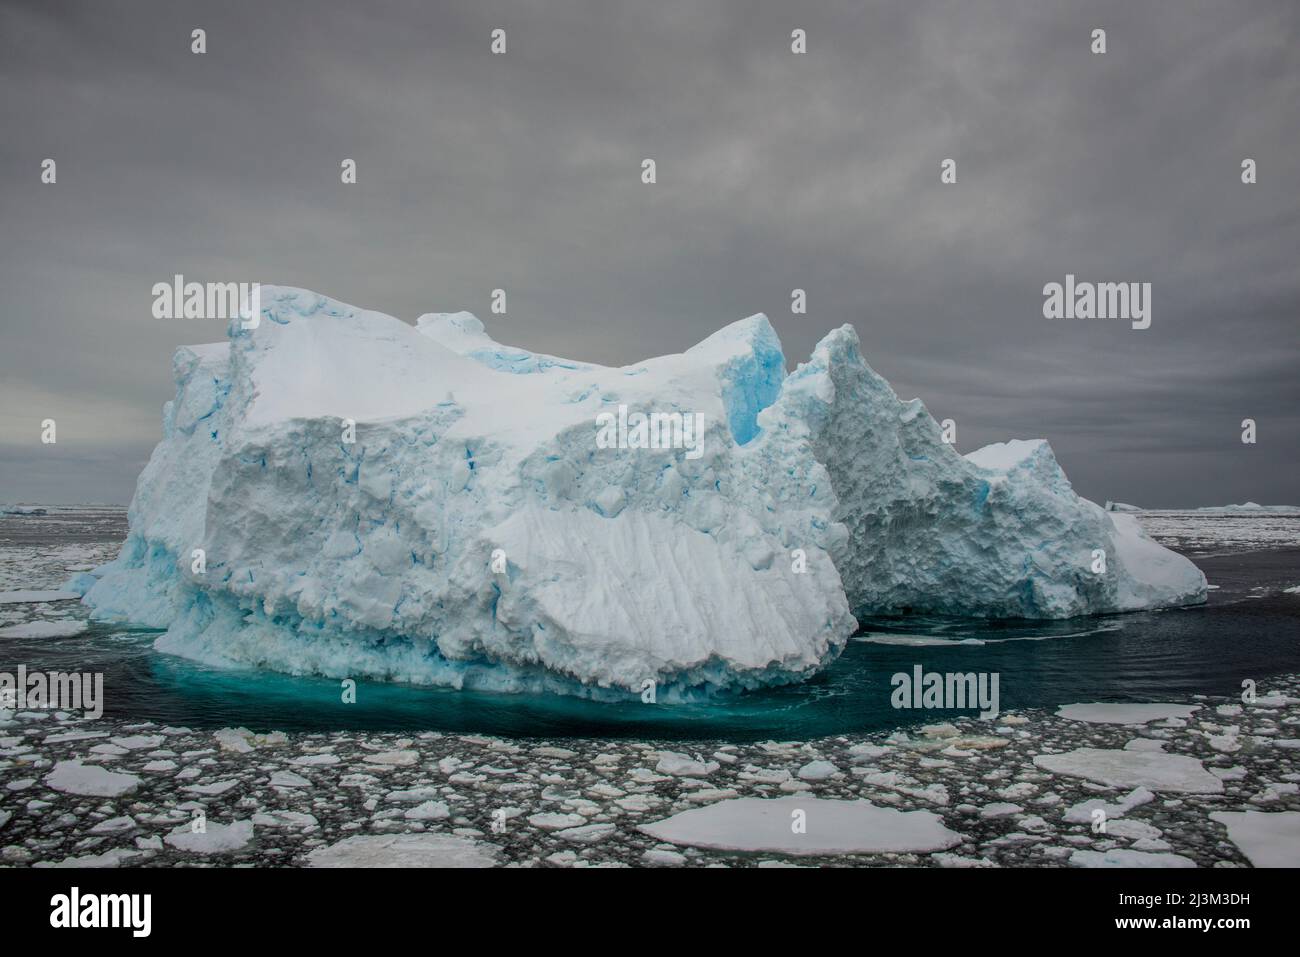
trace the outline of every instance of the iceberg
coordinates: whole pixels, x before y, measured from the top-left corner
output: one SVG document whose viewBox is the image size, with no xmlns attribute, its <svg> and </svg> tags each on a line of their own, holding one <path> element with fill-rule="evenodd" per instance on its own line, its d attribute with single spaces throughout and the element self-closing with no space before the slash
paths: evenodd
<svg viewBox="0 0 1300 957">
<path fill-rule="evenodd" d="M 263 286 L 260 323 L 230 322 L 227 342 L 180 348 L 172 362 L 177 396 L 164 407 L 162 438 L 141 475 L 130 507 L 128 540 L 83 596 L 95 618 L 166 629 L 156 648 L 206 662 L 337 677 L 368 677 L 465 688 L 548 691 L 616 699 L 655 690 L 670 700 L 800 680 L 832 661 L 858 626 L 855 615 L 912 610 L 966 615 L 1056 618 L 1204 601 L 1205 578 L 1190 562 L 1147 539 L 1131 516 L 1111 513 L 1075 495 L 1046 442 L 1013 441 L 959 456 L 919 401 L 902 402 L 864 360 L 852 327 L 838 328 L 791 374 L 769 320 L 759 314 L 725 327 L 685 352 L 616 369 L 498 345 L 471 313 L 425 314 L 413 325 L 299 289 Z M 602 440 L 602 424 L 617 422 L 617 442 Z"/>
</svg>

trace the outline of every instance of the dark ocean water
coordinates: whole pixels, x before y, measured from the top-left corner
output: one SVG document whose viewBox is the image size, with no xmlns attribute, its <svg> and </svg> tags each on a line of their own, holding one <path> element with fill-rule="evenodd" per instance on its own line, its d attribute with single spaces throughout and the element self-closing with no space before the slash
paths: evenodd
<svg viewBox="0 0 1300 957">
<path fill-rule="evenodd" d="M 890 676 L 921 666 L 929 672 L 998 672 L 1001 710 L 1103 700 L 1149 701 L 1191 694 L 1237 695 L 1248 678 L 1266 691 L 1270 675 L 1300 672 L 1300 596 L 1282 590 L 1300 583 L 1300 546 L 1193 556 L 1215 588 L 1207 605 L 1193 608 L 1046 623 L 977 621 L 920 616 L 869 619 L 841 657 L 820 675 L 800 685 L 722 696 L 706 704 L 607 704 L 560 696 L 502 695 L 359 681 L 356 704 L 342 704 L 339 681 L 244 670 L 217 670 L 153 651 L 156 633 L 95 625 L 82 634 L 65 638 L 0 638 L 0 670 L 102 671 L 109 715 L 197 728 L 242 725 L 254 730 L 319 731 L 452 731 L 514 736 L 593 736 L 683 739 L 797 739 L 934 722 L 957 712 L 892 708 Z M 67 559 L 68 544 L 121 541 L 125 517 L 95 514 L 0 519 L 0 558 L 9 563 L 9 588 L 15 588 L 12 568 L 27 561 L 35 580 L 50 582 L 64 573 L 39 563 Z M 86 614 L 80 606 L 53 604 L 58 614 Z"/>
</svg>

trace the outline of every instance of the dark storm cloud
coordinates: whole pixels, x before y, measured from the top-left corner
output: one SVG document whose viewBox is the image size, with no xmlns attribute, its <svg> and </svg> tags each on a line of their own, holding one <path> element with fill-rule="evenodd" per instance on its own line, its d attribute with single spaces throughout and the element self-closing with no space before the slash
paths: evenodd
<svg viewBox="0 0 1300 957">
<path fill-rule="evenodd" d="M 1082 494 L 1154 505 L 1297 501 L 1300 196 L 1300 8 L 1293 2 L 782 3 L 685 3 L 110 3 L 13 3 L 0 7 L 0 316 L 0 500 L 125 500 L 158 426 L 176 344 L 219 338 L 218 325 L 150 318 L 151 284 L 172 276 L 294 284 L 411 320 L 421 312 L 471 308 L 507 343 L 616 364 L 687 347 L 723 324 L 761 310 L 772 317 L 793 367 L 831 327 L 854 323 L 868 359 L 901 393 L 958 422 L 961 449 L 1013 436 L 1047 436 Z M 1152 282 L 1153 326 L 1043 319 L 1041 287 L 1070 272 L 1085 280 Z M 44 417 L 59 420 L 58 451 L 37 441 Z M 507 288 L 509 316 L 487 316 L 492 288 Z M 791 288 L 808 290 L 809 315 L 790 315 Z M 1259 420 L 1259 444 L 1241 445 L 1240 420 Z M 939 162 L 957 159 L 958 184 L 939 185 Z M 507 55 L 487 51 L 492 28 L 508 30 Z M 1260 183 L 1241 185 L 1238 164 L 1257 159 Z M 58 160 L 58 185 L 39 183 L 40 161 Z M 207 29 L 208 54 L 189 53 L 192 28 Z M 339 184 L 342 159 L 358 161 L 358 184 Z M 807 30 L 809 53 L 789 53 L 792 28 Z M 1092 28 L 1107 29 L 1108 53 L 1089 53 Z M 658 162 L 656 186 L 638 180 L 643 157 Z"/>
</svg>

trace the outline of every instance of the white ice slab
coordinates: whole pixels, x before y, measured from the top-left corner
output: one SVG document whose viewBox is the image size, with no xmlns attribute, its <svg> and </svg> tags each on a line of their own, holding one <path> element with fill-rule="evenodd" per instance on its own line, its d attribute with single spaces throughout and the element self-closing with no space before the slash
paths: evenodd
<svg viewBox="0 0 1300 957">
<path fill-rule="evenodd" d="M 865 800 L 849 801 L 794 797 L 779 799 L 738 798 L 688 810 L 661 821 L 641 826 L 640 830 L 664 842 L 724 850 L 778 852 L 799 855 L 937 851 L 961 844 L 961 836 L 945 827 L 940 816 L 927 810 L 904 811 L 876 806 Z M 797 834 L 795 826 L 798 812 L 803 811 L 807 832 Z"/>
<path fill-rule="evenodd" d="M 111 771 L 95 765 L 84 765 L 78 760 L 58 761 L 53 769 L 45 778 L 45 784 L 55 790 L 67 793 L 90 796 L 115 797 L 131 792 L 140 784 L 140 778 L 132 774 Z"/>
<path fill-rule="evenodd" d="M 1160 752 L 1083 748 L 1066 753 L 1037 755 L 1033 760 L 1037 766 L 1054 773 L 1083 778 L 1118 788 L 1146 787 L 1151 790 L 1193 793 L 1223 793 L 1223 785 L 1219 778 L 1207 771 L 1199 760 L 1186 756 Z"/>
<path fill-rule="evenodd" d="M 1085 850 L 1075 850 L 1068 859 L 1071 866 L 1089 868 L 1193 868 L 1197 866 L 1194 861 L 1181 855 L 1138 851 L 1129 849 L 1114 849 L 1104 852 Z"/>
<path fill-rule="evenodd" d="M 1061 706 L 1056 713 L 1060 717 L 1093 723 L 1118 724 L 1143 724 L 1156 720 L 1166 720 L 1172 718 L 1189 718 L 1200 706 L 1163 703 L 1079 703 Z"/>
<path fill-rule="evenodd" d="M 423 833 L 391 835 L 358 835 L 329 846 L 315 849 L 307 857 L 308 865 L 314 867 L 405 867 L 470 868 L 495 866 L 495 850 L 488 845 L 462 838 L 439 834 Z"/>
<path fill-rule="evenodd" d="M 7 638 L 45 638 L 68 637 L 84 632 L 87 627 L 87 622 L 78 620 L 57 620 L 55 621 L 34 621 L 0 628 L 0 637 Z"/>
<path fill-rule="evenodd" d="M 19 590 L 0 592 L 0 604 L 27 603 L 73 600 L 78 600 L 81 596 L 74 592 L 57 590 Z"/>
<path fill-rule="evenodd" d="M 1249 810 L 1242 812 L 1214 812 L 1209 817 L 1227 828 L 1229 838 L 1256 867 L 1300 867 L 1300 811 L 1266 812 Z"/>
<path fill-rule="evenodd" d="M 228 825 L 207 821 L 203 832 L 194 832 L 188 822 L 165 837 L 166 844 L 181 850 L 196 853 L 223 853 L 240 850 L 253 840 L 254 826 L 250 820 L 235 821 Z"/>
</svg>

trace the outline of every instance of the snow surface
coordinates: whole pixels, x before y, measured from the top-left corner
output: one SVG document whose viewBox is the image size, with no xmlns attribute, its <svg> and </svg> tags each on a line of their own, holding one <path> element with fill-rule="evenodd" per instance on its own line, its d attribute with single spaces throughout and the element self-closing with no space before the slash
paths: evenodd
<svg viewBox="0 0 1300 957">
<path fill-rule="evenodd" d="M 1300 867 L 1300 811 L 1266 812 L 1249 810 L 1242 812 L 1212 812 L 1209 817 L 1227 828 L 1229 838 L 1256 867 Z"/>
<path fill-rule="evenodd" d="M 906 811 L 876 806 L 865 800 L 849 801 L 800 797 L 778 799 L 736 798 L 685 811 L 664 820 L 639 827 L 645 834 L 669 843 L 725 850 L 777 852 L 800 855 L 938 851 L 963 843 L 961 836 L 945 827 L 940 816 L 927 810 Z M 805 813 L 806 833 L 794 832 L 795 812 Z"/>
<path fill-rule="evenodd" d="M 903 403 L 863 359 L 852 327 L 837 329 L 789 376 L 776 334 L 763 315 L 732 323 L 686 352 L 615 369 L 497 345 L 470 313 L 422 316 L 416 327 L 299 289 L 262 287 L 263 321 L 253 330 L 230 324 L 230 342 L 181 348 L 172 363 L 178 394 L 164 409 L 163 436 L 139 480 L 131 506 L 129 540 L 84 595 L 96 618 L 168 629 L 155 646 L 202 661 L 344 677 L 364 676 L 495 690 L 534 689 L 626 698 L 652 681 L 666 698 L 719 687 L 754 687 L 803 679 L 834 659 L 856 627 L 855 613 L 911 610 L 968 615 L 1054 618 L 1203 601 L 1205 579 L 1191 563 L 1148 539 L 1131 516 L 1109 514 L 1074 494 L 1045 441 L 1012 441 L 960 457 L 918 400 Z M 704 425 L 697 448 L 598 448 L 596 416 L 629 411 L 692 414 Z M 1107 571 L 1092 573 L 1092 552 L 1107 553 Z M 206 554 L 206 572 L 192 571 L 193 550 Z M 345 419 L 355 421 L 355 443 L 343 442 Z M 493 571 L 493 553 L 505 555 L 505 571 Z"/>
</svg>

